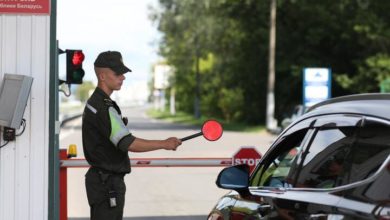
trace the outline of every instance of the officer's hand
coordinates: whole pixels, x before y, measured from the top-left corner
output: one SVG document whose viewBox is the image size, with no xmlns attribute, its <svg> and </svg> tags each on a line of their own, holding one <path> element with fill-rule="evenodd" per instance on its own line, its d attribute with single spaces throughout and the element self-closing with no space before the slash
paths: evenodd
<svg viewBox="0 0 390 220">
<path fill-rule="evenodd" d="M 178 146 L 182 144 L 182 141 L 179 139 L 175 137 L 171 137 L 165 140 L 166 144 L 166 145 L 165 149 L 168 150 L 176 150 Z"/>
</svg>

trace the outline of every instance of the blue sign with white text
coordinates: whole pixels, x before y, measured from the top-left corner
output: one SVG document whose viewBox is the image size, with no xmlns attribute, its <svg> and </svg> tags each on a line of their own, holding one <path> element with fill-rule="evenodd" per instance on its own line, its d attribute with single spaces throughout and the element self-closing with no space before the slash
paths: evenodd
<svg viewBox="0 0 390 220">
<path fill-rule="evenodd" d="M 322 101 L 329 99 L 331 96 L 331 70 L 328 68 L 304 68 L 303 75 L 303 104 L 305 107 L 309 107 Z"/>
</svg>

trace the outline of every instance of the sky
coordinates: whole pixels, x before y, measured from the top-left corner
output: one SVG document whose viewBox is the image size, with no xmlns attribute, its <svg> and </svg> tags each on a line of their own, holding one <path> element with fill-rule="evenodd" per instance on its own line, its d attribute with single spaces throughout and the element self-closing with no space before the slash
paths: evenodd
<svg viewBox="0 0 390 220">
<path fill-rule="evenodd" d="M 82 49 L 86 57 L 82 67 L 86 73 L 83 80 L 97 81 L 93 69 L 93 63 L 99 53 L 103 51 L 111 50 L 115 50 L 122 53 L 124 63 L 133 71 L 126 74 L 126 80 L 121 90 L 127 90 L 131 86 L 139 88 L 146 86 L 151 77 L 151 71 L 152 65 L 160 60 L 157 54 L 158 46 L 158 42 L 161 35 L 157 29 L 157 25 L 152 22 L 148 17 L 149 13 L 148 6 L 152 5 L 154 7 L 158 7 L 158 0 L 112 0 L 108 1 L 104 0 L 57 0 L 57 37 L 60 49 Z M 60 79 L 65 79 L 65 53 L 59 57 L 59 75 Z"/>
</svg>

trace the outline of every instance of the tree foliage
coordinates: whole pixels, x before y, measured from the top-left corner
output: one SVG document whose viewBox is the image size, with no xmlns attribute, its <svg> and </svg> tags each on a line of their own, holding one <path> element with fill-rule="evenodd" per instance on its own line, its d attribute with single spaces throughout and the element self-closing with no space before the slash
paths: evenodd
<svg viewBox="0 0 390 220">
<path fill-rule="evenodd" d="M 177 96 L 177 106 L 181 111 L 192 112 L 193 108 L 196 83 L 195 76 L 198 64 L 201 81 L 201 113 L 213 117 L 223 117 L 229 120 L 241 120 L 253 123 L 263 123 L 265 118 L 266 90 L 268 71 L 269 20 L 270 2 L 254 0 L 160 0 L 160 7 L 152 10 L 151 17 L 158 25 L 158 29 L 164 34 L 160 46 L 160 54 L 166 59 L 167 63 L 175 68 L 175 88 Z M 390 2 L 384 1 L 362 0 L 319 1 L 311 0 L 285 0 L 277 3 L 276 59 L 276 114 L 279 119 L 294 105 L 301 103 L 302 95 L 302 68 L 307 67 L 331 67 L 333 77 L 332 88 L 333 96 L 365 92 L 379 92 L 381 84 L 390 78 L 390 29 L 389 25 L 390 15 Z"/>
<path fill-rule="evenodd" d="M 79 85 L 76 90 L 75 93 L 75 97 L 82 102 L 88 101 L 87 100 L 91 94 L 90 94 L 96 87 L 97 86 L 92 83 L 94 82 L 89 81 L 85 81 L 84 83 Z"/>
</svg>

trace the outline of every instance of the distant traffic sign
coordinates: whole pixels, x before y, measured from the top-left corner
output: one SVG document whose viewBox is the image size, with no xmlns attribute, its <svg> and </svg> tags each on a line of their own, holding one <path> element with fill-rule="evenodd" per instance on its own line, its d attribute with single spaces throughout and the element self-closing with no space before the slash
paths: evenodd
<svg viewBox="0 0 390 220">
<path fill-rule="evenodd" d="M 331 98 L 331 70 L 328 68 L 304 68 L 303 75 L 303 104 L 305 107 L 309 107 L 317 103 L 325 100 Z"/>
<path fill-rule="evenodd" d="M 235 165 L 242 164 L 246 164 L 248 165 L 250 169 L 250 173 L 253 171 L 256 166 L 260 161 L 262 155 L 253 147 L 241 147 L 241 149 L 234 154 L 232 158 L 232 164 Z"/>
</svg>

